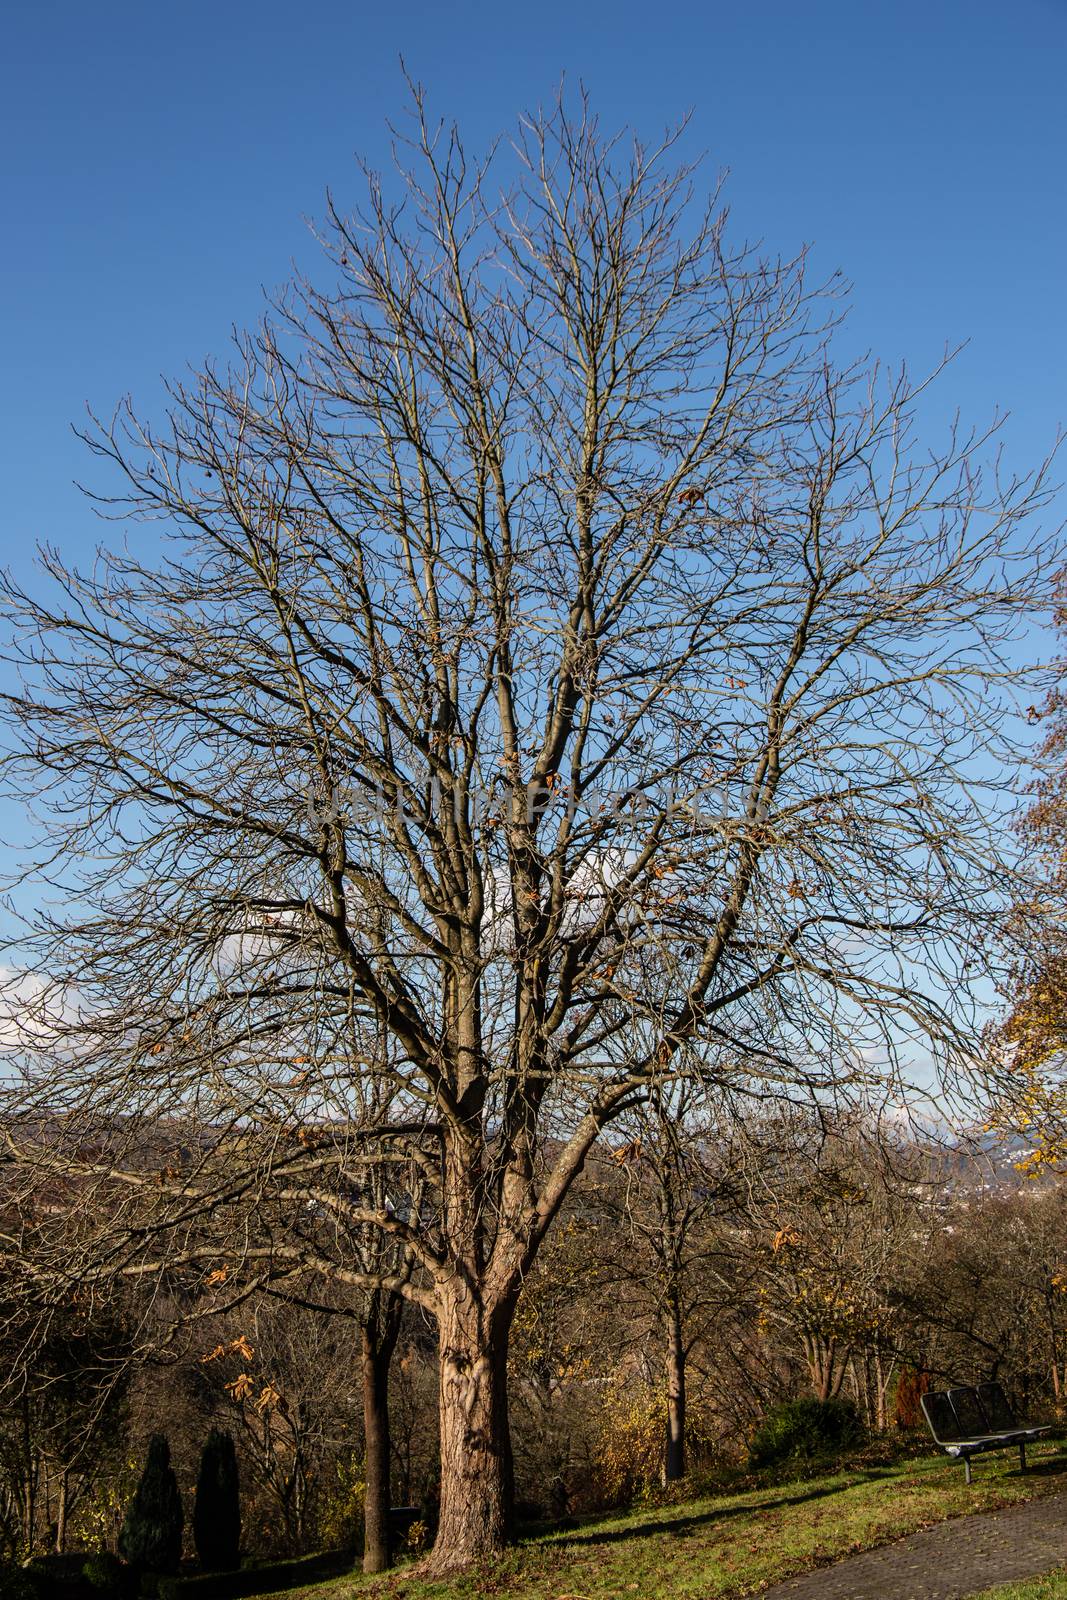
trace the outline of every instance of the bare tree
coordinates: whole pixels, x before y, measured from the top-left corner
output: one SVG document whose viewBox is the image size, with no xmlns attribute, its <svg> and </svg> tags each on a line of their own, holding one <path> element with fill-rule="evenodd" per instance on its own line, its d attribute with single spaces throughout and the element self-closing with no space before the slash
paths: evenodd
<svg viewBox="0 0 1067 1600">
<path fill-rule="evenodd" d="M 636 1313 L 637 1327 L 652 1325 L 659 1341 L 666 1411 L 662 1482 L 672 1482 L 686 1476 L 687 1363 L 696 1342 L 707 1335 L 734 1290 L 729 1273 L 719 1271 L 723 1245 L 714 1224 L 719 1217 L 736 1214 L 738 1171 L 728 1146 L 730 1118 L 717 1125 L 706 1097 L 691 1083 L 652 1086 L 647 1104 L 623 1118 L 615 1131 L 629 1136 L 608 1153 L 600 1165 L 608 1181 L 599 1184 L 599 1203 L 607 1228 L 605 1275 Z"/>
<path fill-rule="evenodd" d="M 913 439 L 916 388 L 906 379 L 831 365 L 827 301 L 805 289 L 803 266 L 730 246 L 717 199 L 701 210 L 672 147 L 604 139 L 586 108 L 529 117 L 494 163 L 469 164 L 456 131 L 431 127 L 417 93 L 411 141 L 398 143 L 399 192 L 372 174 L 360 215 L 331 207 L 325 245 L 335 283 L 297 283 L 231 358 L 174 387 L 165 425 L 153 429 L 127 406 L 88 440 L 124 481 L 107 511 L 164 528 L 162 552 L 139 538 L 80 574 L 46 551 L 47 591 L 6 590 L 25 687 L 8 697 L 11 784 L 47 800 L 46 861 L 67 903 L 36 926 L 35 981 L 19 976 L 23 1084 L 8 1111 L 9 1159 L 22 1172 L 92 1171 L 114 1201 L 113 1224 L 64 1258 L 54 1234 L 47 1272 L 152 1276 L 209 1307 L 248 1283 L 304 1285 L 315 1275 L 400 1293 L 433 1313 L 439 1330 L 441 1503 L 434 1572 L 495 1552 L 508 1534 L 511 1479 L 505 1374 L 509 1330 L 525 1275 L 600 1130 L 660 1082 L 693 1074 L 739 1094 L 813 1094 L 896 1075 L 917 1038 L 949 1077 L 971 1060 L 971 980 L 1018 876 L 1000 825 L 1017 671 L 1006 646 L 1046 594 L 1034 519 L 1046 482 L 981 470 L 988 437 L 956 429 L 938 451 Z M 389 1161 L 425 1185 L 419 1205 L 373 1198 L 364 1173 Z M 369 1271 L 351 1242 L 367 1228 L 404 1247 L 413 1269 Z M 168 1148 L 149 1185 L 127 1182 L 149 1125 Z M 344 1013 L 375 1039 L 361 1062 L 334 1046 Z M 389 1125 L 377 1133 L 361 1114 L 369 1083 L 383 1085 Z"/>
<path fill-rule="evenodd" d="M 68 1305 L 25 1321 L 4 1317 L 4 1378 L 0 1390 L 0 1533 L 10 1558 L 31 1556 L 46 1539 L 58 1554 L 65 1550 L 69 1524 L 99 1475 L 116 1430 L 121 1426 L 131 1370 L 131 1347 L 125 1337 L 121 1307 Z"/>
<path fill-rule="evenodd" d="M 925 1260 L 938 1227 L 938 1203 L 944 1196 L 947 1169 L 932 1149 L 920 1147 L 866 1116 L 818 1118 L 803 1116 L 777 1119 L 750 1131 L 743 1213 L 755 1236 L 743 1246 L 758 1265 L 762 1326 L 777 1330 L 776 1344 L 797 1348 L 812 1392 L 821 1400 L 834 1399 L 848 1382 L 873 1432 L 887 1428 L 888 1394 L 907 1335 L 900 1299 L 912 1262 Z"/>
</svg>

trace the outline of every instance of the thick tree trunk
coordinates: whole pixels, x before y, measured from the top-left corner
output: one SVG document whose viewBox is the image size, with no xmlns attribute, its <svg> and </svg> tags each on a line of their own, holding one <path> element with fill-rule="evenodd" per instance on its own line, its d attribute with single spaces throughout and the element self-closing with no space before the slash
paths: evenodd
<svg viewBox="0 0 1067 1600">
<path fill-rule="evenodd" d="M 506 1375 L 508 1343 L 514 1307 L 514 1299 L 488 1310 L 463 1286 L 453 1298 L 443 1304 L 439 1312 L 439 1408 L 441 1479 L 439 1529 L 426 1569 L 433 1576 L 457 1570 L 501 1551 L 511 1536 L 513 1514 L 513 1472 L 508 1421 Z"/>
<path fill-rule="evenodd" d="M 669 1307 L 668 1314 L 665 1369 L 667 1406 L 666 1435 L 663 1480 L 666 1484 L 684 1478 L 686 1470 L 686 1356 L 683 1338 L 681 1307 L 675 1302 Z"/>
<path fill-rule="evenodd" d="M 390 1367 L 400 1327 L 402 1304 L 400 1296 L 377 1289 L 372 1296 L 368 1318 L 363 1327 L 361 1340 L 365 1450 L 365 1479 L 363 1571 L 368 1574 L 383 1572 L 391 1565 L 390 1520 L 391 1494 L 391 1448 L 388 1397 Z"/>
</svg>

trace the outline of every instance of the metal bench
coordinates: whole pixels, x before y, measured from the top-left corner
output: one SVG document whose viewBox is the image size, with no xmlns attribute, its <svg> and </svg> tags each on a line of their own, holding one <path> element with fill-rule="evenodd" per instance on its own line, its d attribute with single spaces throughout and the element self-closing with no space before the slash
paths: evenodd
<svg viewBox="0 0 1067 1600">
<path fill-rule="evenodd" d="M 967 1484 L 972 1482 L 971 1457 L 983 1452 L 1018 1445 L 1021 1471 L 1026 1471 L 1025 1445 L 1044 1437 L 1051 1429 L 1046 1426 L 1033 1426 L 1018 1422 L 1000 1383 L 985 1383 L 974 1387 L 959 1386 L 945 1391 L 931 1391 L 921 1396 L 921 1405 L 930 1431 L 936 1443 L 951 1457 L 964 1460 Z"/>
</svg>

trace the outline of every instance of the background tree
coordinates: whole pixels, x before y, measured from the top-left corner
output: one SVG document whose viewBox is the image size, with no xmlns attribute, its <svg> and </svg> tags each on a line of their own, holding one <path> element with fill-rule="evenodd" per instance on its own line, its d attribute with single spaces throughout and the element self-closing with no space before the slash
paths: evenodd
<svg viewBox="0 0 1067 1600">
<path fill-rule="evenodd" d="M 756 1129 L 750 1148 L 744 1211 L 757 1230 L 762 1323 L 789 1330 L 801 1354 L 813 1395 L 823 1401 L 838 1397 L 847 1379 L 869 1428 L 877 1432 L 887 1428 L 890 1392 L 902 1349 L 903 1330 L 895 1295 L 906 1280 L 908 1262 L 928 1251 L 938 1220 L 922 1198 L 936 1192 L 944 1177 L 931 1155 L 902 1141 L 870 1118 L 824 1121 L 795 1117 Z"/>
<path fill-rule="evenodd" d="M 616 1128 L 616 1137 L 630 1135 L 597 1165 L 610 1180 L 613 1165 L 617 1180 L 600 1184 L 599 1204 L 610 1241 L 606 1274 L 613 1290 L 625 1294 L 640 1321 L 648 1318 L 659 1339 L 665 1418 L 662 1482 L 672 1482 L 686 1475 L 687 1363 L 697 1340 L 706 1335 L 730 1290 L 719 1265 L 723 1242 L 712 1226 L 719 1217 L 736 1214 L 738 1201 L 736 1172 L 717 1133 L 709 1102 L 684 1084 L 654 1087 L 647 1105 L 627 1115 Z"/>
<path fill-rule="evenodd" d="M 585 1484 L 597 1477 L 595 1459 L 603 1410 L 604 1386 L 624 1358 L 629 1322 L 609 1266 L 612 1253 L 604 1232 L 610 1224 L 601 1206 L 599 1190 L 587 1177 L 571 1193 L 566 1209 L 527 1278 L 509 1345 L 509 1402 L 517 1440 L 517 1470 L 528 1496 L 544 1515 L 561 1517 L 570 1513 Z"/>
<path fill-rule="evenodd" d="M 115 1437 L 122 1432 L 135 1350 L 122 1309 L 114 1304 L 79 1302 L 33 1308 L 18 1295 L 2 1319 L 3 1372 L 0 1381 L 0 1458 L 3 1462 L 0 1502 L 0 1533 L 12 1558 L 33 1554 L 45 1540 L 59 1553 L 66 1549 L 69 1525 L 100 1475 L 107 1471 Z"/>
<path fill-rule="evenodd" d="M 174 388 L 160 429 L 123 410 L 89 439 L 124 482 L 108 511 L 165 526 L 162 551 L 135 541 L 82 575 L 46 553 L 47 590 L 6 592 L 25 688 L 9 697 L 12 785 L 53 801 L 44 852 L 74 891 L 61 917 L 43 911 L 32 936 L 37 999 L 20 1007 L 22 1082 L 8 1097 L 8 1152 L 31 1195 L 75 1176 L 87 1224 L 72 1251 L 57 1212 L 21 1264 L 40 1285 L 152 1276 L 199 1316 L 259 1287 L 306 1291 L 310 1278 L 400 1293 L 434 1316 L 439 1336 L 441 1503 L 434 1572 L 498 1550 L 509 1529 L 513 1479 L 506 1392 L 508 1334 L 529 1268 L 602 1129 L 664 1081 L 689 1074 L 741 1096 L 826 1096 L 902 1072 L 910 1040 L 920 1037 L 949 1081 L 974 1064 L 971 977 L 993 960 L 988 939 L 1020 884 L 1002 819 L 1017 672 L 1004 647 L 1046 597 L 1033 523 L 1046 483 L 982 472 L 986 436 L 955 429 L 939 450 L 913 436 L 918 390 L 906 380 L 832 365 L 825 305 L 805 287 L 802 261 L 779 262 L 729 242 L 717 199 L 701 209 L 671 149 L 603 138 L 586 106 L 524 118 L 501 181 L 426 117 L 417 93 L 411 143 L 399 143 L 397 191 L 372 176 L 358 217 L 331 208 L 325 241 L 333 282 L 297 283 L 231 357 Z M 412 1266 L 369 1270 L 352 1241 L 366 1228 L 407 1249 Z M 336 1046 L 342 1014 L 374 1041 L 361 1062 Z M 365 1174 L 393 1164 L 397 1194 L 376 1199 Z M 366 1102 L 390 1107 L 379 1131 L 362 1116 Z"/>
<path fill-rule="evenodd" d="M 272 1547 L 291 1555 L 313 1542 L 334 1459 L 341 1450 L 358 1452 L 363 1408 L 360 1397 L 360 1328 L 355 1318 L 267 1303 L 258 1306 L 253 1319 L 241 1318 L 245 1330 L 223 1340 L 201 1355 L 198 1365 L 242 1447 L 246 1482 L 256 1487 L 261 1518 L 273 1528 Z M 358 1528 L 347 1529 L 348 1542 L 355 1543 Z"/>
<path fill-rule="evenodd" d="M 1008 1055 L 1012 1070 L 994 1124 L 1026 1139 L 1021 1169 L 1035 1174 L 1043 1167 L 1061 1170 L 1067 1157 L 1067 1090 L 1063 1073 L 1067 1043 L 1067 762 L 1067 694 L 1064 689 L 1065 662 L 1060 662 L 1054 684 L 1042 705 L 1029 708 L 1031 721 L 1045 723 L 1032 802 L 1018 824 L 1022 838 L 1038 864 L 1037 880 L 1017 902 L 1009 930 L 1017 961 L 1012 977 L 1008 1015 L 991 1044 Z M 1064 575 L 1060 573 L 1055 621 L 1061 635 L 1067 627 Z"/>
</svg>

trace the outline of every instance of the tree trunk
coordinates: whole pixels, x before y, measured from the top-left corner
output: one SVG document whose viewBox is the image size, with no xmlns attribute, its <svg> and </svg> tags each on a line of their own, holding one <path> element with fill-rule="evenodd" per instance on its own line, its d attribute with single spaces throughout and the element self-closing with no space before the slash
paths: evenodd
<svg viewBox="0 0 1067 1600">
<path fill-rule="evenodd" d="M 513 1515 L 513 1476 L 507 1405 L 506 1371 L 509 1333 L 514 1310 L 514 1297 L 487 1310 L 464 1284 L 439 1309 L 439 1414 L 441 1470 L 440 1513 L 436 1540 L 425 1569 L 433 1576 L 449 1573 L 500 1552 L 511 1536 Z"/>
<path fill-rule="evenodd" d="M 26 1491 L 24 1505 L 24 1539 L 25 1555 L 33 1556 L 36 1529 L 38 1464 L 31 1444 L 31 1429 L 28 1403 L 24 1398 L 22 1404 L 23 1444 L 23 1454 L 26 1476 Z"/>
<path fill-rule="evenodd" d="M 382 1290 L 374 1290 L 368 1316 L 362 1328 L 361 1341 L 365 1445 L 365 1479 L 363 1573 L 372 1574 L 387 1570 L 391 1564 L 390 1525 L 391 1444 L 388 1404 L 389 1371 L 400 1327 L 402 1306 L 401 1296 Z"/>
<path fill-rule="evenodd" d="M 845 1370 L 845 1363 L 837 1364 L 837 1341 L 833 1338 L 825 1338 L 820 1335 L 808 1341 L 809 1362 L 815 1394 L 820 1401 L 824 1402 L 837 1397 Z"/>
<path fill-rule="evenodd" d="M 69 1480 L 69 1471 L 65 1468 L 61 1474 L 59 1491 L 55 1541 L 55 1552 L 62 1555 L 65 1551 Z"/>
<path fill-rule="evenodd" d="M 686 1356 L 683 1339 L 681 1308 L 675 1298 L 668 1309 L 665 1377 L 666 1381 L 667 1411 L 665 1453 L 663 1479 L 664 1484 L 684 1478 L 686 1470 Z"/>
<path fill-rule="evenodd" d="M 888 1428 L 888 1390 L 892 1377 L 894 1363 L 891 1362 L 887 1373 L 881 1349 L 877 1349 L 875 1354 L 876 1394 L 876 1429 L 879 1434 L 884 1434 Z"/>
</svg>

